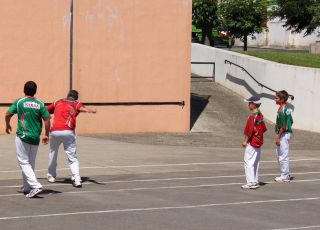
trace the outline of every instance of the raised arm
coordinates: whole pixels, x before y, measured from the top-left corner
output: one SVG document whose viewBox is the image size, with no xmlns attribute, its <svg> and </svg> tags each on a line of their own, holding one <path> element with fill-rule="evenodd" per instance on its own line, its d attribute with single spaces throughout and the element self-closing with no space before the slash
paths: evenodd
<svg viewBox="0 0 320 230">
<path fill-rule="evenodd" d="M 97 110 L 93 108 L 88 108 L 84 106 L 80 107 L 79 110 L 80 112 L 95 113 L 97 112 Z"/>
</svg>

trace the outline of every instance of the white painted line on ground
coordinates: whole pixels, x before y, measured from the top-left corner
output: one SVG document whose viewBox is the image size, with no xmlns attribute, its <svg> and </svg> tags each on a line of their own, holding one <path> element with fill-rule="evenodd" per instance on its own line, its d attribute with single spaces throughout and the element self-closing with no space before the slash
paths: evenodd
<svg viewBox="0 0 320 230">
<path fill-rule="evenodd" d="M 206 208 L 224 206 L 247 205 L 257 204 L 272 203 L 286 202 L 290 202 L 309 201 L 320 200 L 320 197 L 310 197 L 308 198 L 296 198 L 292 199 L 274 200 L 266 200 L 250 201 L 223 203 L 202 204 L 198 205 L 175 206 L 154 207 L 148 208 L 143 208 L 121 209 L 106 210 L 96 211 L 73 212 L 65 213 L 58 213 L 48 214 L 36 215 L 22 216 L 0 217 L 0 221 L 4 220 L 23 219 L 40 218 L 47 217 L 60 216 L 83 215 L 96 214 L 117 213 L 140 212 L 155 211 L 168 210 L 189 209 L 202 208 Z"/>
<path fill-rule="evenodd" d="M 239 164 L 244 164 L 244 162 L 242 161 L 238 161 L 234 162 L 215 162 L 209 163 L 205 162 L 189 163 L 184 163 L 166 164 L 162 164 L 142 165 L 129 165 L 109 166 L 111 165 L 103 166 L 94 166 L 80 167 L 80 169 L 111 169 L 130 168 L 134 168 L 155 167 L 171 167 L 190 166 L 211 165 L 218 165 Z M 290 160 L 290 162 L 311 161 L 320 161 L 320 158 L 306 158 L 304 159 L 294 159 Z M 19 173 L 22 171 L 20 170 L 2 170 L 0 173 Z M 260 161 L 260 163 L 278 163 L 278 161 Z M 61 171 L 66 170 L 70 170 L 70 168 L 59 168 L 56 170 Z M 37 172 L 47 171 L 47 169 L 37 169 L 39 170 L 34 170 Z"/>
<path fill-rule="evenodd" d="M 190 188 L 194 188 L 213 187 L 225 186 L 236 185 L 240 185 L 244 183 L 226 183 L 222 184 L 209 184 L 191 185 L 171 186 L 150 187 L 143 187 L 124 189 L 95 190 L 79 191 L 74 191 L 68 192 L 66 193 L 72 194 L 89 193 L 114 192 L 133 191 L 151 190 L 166 189 L 173 189 Z M 313 179 L 311 180 L 296 180 L 292 182 L 286 182 L 289 183 L 294 183 L 309 182 L 320 181 L 320 179 Z M 271 181 L 269 182 L 264 182 L 267 184 L 277 184 L 280 182 Z"/>
<path fill-rule="evenodd" d="M 6 194 L 2 195 L 1 193 L 0 197 L 8 197 L 21 196 L 25 194 L 20 193 L 16 193 L 14 194 Z"/>
<path fill-rule="evenodd" d="M 171 186 L 150 187 L 143 187 L 131 188 L 115 189 L 95 190 L 77 191 L 73 191 L 58 193 L 57 194 L 65 195 L 72 194 L 81 194 L 79 195 L 86 193 L 102 193 L 113 192 L 134 191 L 154 190 L 171 189 L 178 189 L 193 188 L 214 187 L 225 186 L 236 185 L 240 185 L 244 183 L 225 183 L 223 184 L 209 184 L 191 185 Z M 311 182 L 320 181 L 320 179 L 310 179 L 308 180 L 295 180 L 291 182 L 286 182 L 289 183 L 294 183 Z M 5 195 L 0 195 L 0 197 L 7 197 L 21 195 L 19 194 L 3 194 Z M 268 184 L 280 184 L 279 182 L 271 181 L 267 182 L 264 183 Z"/>
<path fill-rule="evenodd" d="M 129 180 L 123 180 L 113 181 L 97 182 L 103 184 L 124 183 L 141 182 L 149 182 L 166 181 L 185 180 L 190 180 L 207 179 L 211 179 L 230 178 L 234 178 L 245 177 L 245 175 L 244 174 L 240 175 L 242 174 L 238 175 L 222 176 L 216 176 L 208 177 L 202 176 L 204 177 L 186 177 L 178 178 L 180 177 L 174 178 L 167 178 L 151 179 L 147 179 Z M 320 172 L 306 172 L 302 173 L 296 173 L 292 174 L 292 176 L 297 175 L 317 174 L 320 174 Z M 274 174 L 259 174 L 259 177 L 266 176 L 276 176 L 280 174 L 278 173 Z M 96 184 L 94 183 L 87 183 L 90 184 Z M 0 188 L 2 187 L 1 185 Z"/>
<path fill-rule="evenodd" d="M 145 182 L 169 181 L 188 180 L 210 179 L 230 178 L 234 178 L 245 177 L 244 173 L 239 175 L 221 176 L 215 176 L 209 177 L 211 176 L 205 177 L 206 176 L 200 177 L 184 177 L 178 178 L 180 177 L 174 178 L 167 178 L 147 179 L 128 180 L 108 181 L 97 181 L 97 183 L 89 182 L 85 182 L 82 184 L 87 185 L 103 184 L 124 183 Z M 60 183 L 58 182 L 56 183 L 43 184 L 44 187 L 69 186 L 71 185 L 67 183 Z M 299 173 L 299 172 L 292 174 L 292 176 L 297 175 L 318 174 L 320 174 L 320 170 L 319 172 L 303 172 Z M 20 185 L 13 185 L 9 186 L 0 186 L 0 188 L 19 188 L 22 186 Z M 259 177 L 268 176 L 276 176 L 280 174 L 278 173 L 276 174 L 259 174 Z"/>
<path fill-rule="evenodd" d="M 320 229 L 320 225 L 316 225 L 318 226 L 306 226 L 302 227 L 288 228 L 274 229 L 269 229 L 272 230 L 292 230 L 307 229 L 314 229 L 315 228 Z"/>
<path fill-rule="evenodd" d="M 220 186 L 235 185 L 239 185 L 244 183 L 228 183 L 226 184 L 205 184 L 201 185 L 177 186 L 172 186 L 152 187 L 143 187 L 124 189 L 116 189 L 96 190 L 78 191 L 74 191 L 59 193 L 60 194 L 76 194 L 91 193 L 95 193 L 114 192 L 133 191 L 153 190 L 164 189 L 171 189 L 190 188 L 210 187 Z M 0 195 L 0 197 L 7 197 L 21 195 L 23 194 L 6 194 L 4 195 Z"/>
</svg>

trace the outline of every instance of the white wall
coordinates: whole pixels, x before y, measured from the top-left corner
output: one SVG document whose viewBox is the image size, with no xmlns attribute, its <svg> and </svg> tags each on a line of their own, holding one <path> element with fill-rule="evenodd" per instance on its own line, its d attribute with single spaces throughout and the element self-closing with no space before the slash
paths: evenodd
<svg viewBox="0 0 320 230">
<path fill-rule="evenodd" d="M 305 49 L 309 49 L 310 44 L 314 43 L 320 39 L 317 35 L 318 35 L 319 30 L 308 36 L 304 37 L 304 32 L 298 34 L 296 33 L 291 33 L 291 31 L 287 31 L 283 26 L 284 22 L 277 19 L 268 22 L 267 27 L 268 25 L 268 30 L 261 33 L 255 35 L 256 39 L 252 40 L 251 37 L 248 37 L 248 46 L 253 47 L 279 48 Z M 243 42 L 237 39 L 235 43 L 236 46 L 243 46 Z"/>
<path fill-rule="evenodd" d="M 243 67 L 261 83 L 275 90 L 285 90 L 290 94 L 294 95 L 295 99 L 292 101 L 288 99 L 288 103 L 292 105 L 294 110 L 293 114 L 294 124 L 294 128 L 311 131 L 320 132 L 320 123 L 317 118 L 320 117 L 320 107 L 317 105 L 320 98 L 320 69 L 314 68 L 299 67 L 281 64 L 233 52 L 206 46 L 199 44 L 192 44 L 192 61 L 208 61 L 216 63 L 215 78 L 216 82 L 232 90 L 246 99 L 253 94 L 257 94 L 261 96 L 262 100 L 262 104 L 261 108 L 264 115 L 268 120 L 275 122 L 275 118 L 277 107 L 274 101 L 274 97 L 275 93 L 265 88 L 261 87 L 256 83 L 243 71 L 239 68 L 233 65 L 225 64 L 225 60 L 231 61 Z M 191 71 L 195 74 L 204 75 L 210 75 L 210 69 L 204 65 L 192 65 Z"/>
</svg>

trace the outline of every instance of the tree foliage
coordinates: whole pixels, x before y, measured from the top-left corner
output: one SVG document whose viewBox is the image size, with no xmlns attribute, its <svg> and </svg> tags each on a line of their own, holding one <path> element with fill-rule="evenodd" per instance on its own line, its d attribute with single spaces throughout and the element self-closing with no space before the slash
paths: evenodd
<svg viewBox="0 0 320 230">
<path fill-rule="evenodd" d="M 247 37 L 251 35 L 253 39 L 255 33 L 261 33 L 266 26 L 263 23 L 265 19 L 266 11 L 264 7 L 259 6 L 255 0 L 222 0 L 220 6 L 222 25 L 223 30 L 230 32 L 235 38 L 241 38 L 244 42 L 244 50 L 247 50 Z"/>
<path fill-rule="evenodd" d="M 288 30 L 292 30 L 294 32 L 299 33 L 305 30 L 304 36 L 309 35 L 315 31 L 320 25 L 320 0 L 278 0 L 278 6 L 274 7 L 271 13 L 272 17 L 280 17 L 281 20 L 286 20 L 284 25 Z"/>
<path fill-rule="evenodd" d="M 208 45 L 210 45 L 211 38 L 212 34 L 212 29 L 216 26 L 218 25 L 217 4 L 217 0 L 193 0 L 192 14 L 192 18 L 193 24 L 202 30 L 202 43 L 204 43 Z"/>
</svg>

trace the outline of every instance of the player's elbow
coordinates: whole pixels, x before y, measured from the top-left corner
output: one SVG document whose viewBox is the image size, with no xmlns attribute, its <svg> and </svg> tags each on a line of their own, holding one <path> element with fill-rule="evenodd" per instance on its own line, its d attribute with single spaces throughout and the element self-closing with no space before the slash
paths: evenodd
<svg viewBox="0 0 320 230">
<path fill-rule="evenodd" d="M 6 118 L 11 118 L 13 115 L 8 112 L 6 112 L 5 117 Z"/>
</svg>

